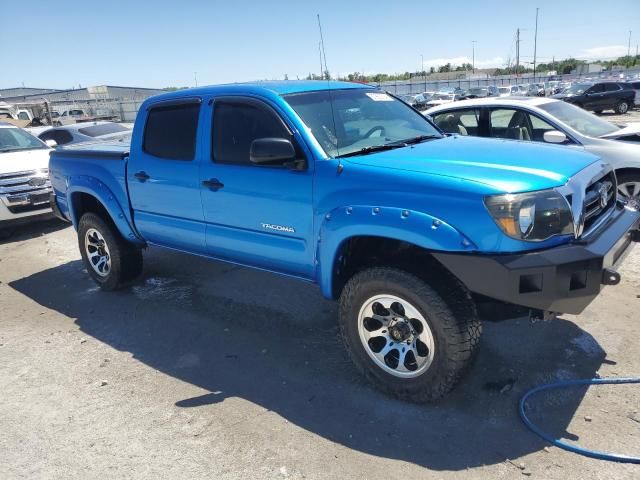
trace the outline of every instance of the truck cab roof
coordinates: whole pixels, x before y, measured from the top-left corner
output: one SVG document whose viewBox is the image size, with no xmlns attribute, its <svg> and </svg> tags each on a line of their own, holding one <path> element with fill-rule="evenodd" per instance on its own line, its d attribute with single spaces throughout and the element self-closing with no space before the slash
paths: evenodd
<svg viewBox="0 0 640 480">
<path fill-rule="evenodd" d="M 213 94 L 227 93 L 231 94 L 236 93 L 252 93 L 263 94 L 267 92 L 278 95 L 283 95 L 316 91 L 336 89 L 375 89 L 375 87 L 367 85 L 348 82 L 336 81 L 312 80 L 296 80 L 288 81 L 263 81 L 240 83 L 234 83 L 199 87 L 176 91 L 151 97 L 152 101 L 167 100 L 174 98 L 189 97 Z"/>
</svg>

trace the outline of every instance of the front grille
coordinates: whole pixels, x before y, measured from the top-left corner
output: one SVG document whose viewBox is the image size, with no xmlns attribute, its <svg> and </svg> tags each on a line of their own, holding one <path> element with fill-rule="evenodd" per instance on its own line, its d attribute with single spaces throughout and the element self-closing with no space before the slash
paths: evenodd
<svg viewBox="0 0 640 480">
<path fill-rule="evenodd" d="M 12 213 L 18 213 L 45 208 L 45 199 L 51 190 L 51 184 L 48 175 L 48 170 L 29 170 L 4 174 L 0 174 L 0 199 Z"/>
<path fill-rule="evenodd" d="M 617 185 L 615 176 L 613 172 L 609 173 L 592 183 L 586 188 L 584 202 L 584 212 L 583 219 L 584 223 L 583 232 L 586 234 L 599 223 L 600 219 L 604 216 L 615 206 Z"/>
</svg>

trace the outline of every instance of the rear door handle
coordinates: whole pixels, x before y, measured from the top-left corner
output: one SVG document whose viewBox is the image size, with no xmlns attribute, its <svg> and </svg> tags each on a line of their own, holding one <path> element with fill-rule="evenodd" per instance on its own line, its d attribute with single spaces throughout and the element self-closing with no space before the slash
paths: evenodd
<svg viewBox="0 0 640 480">
<path fill-rule="evenodd" d="M 224 184 L 222 183 L 217 179 L 216 178 L 212 178 L 212 179 L 202 181 L 202 184 L 211 190 L 216 191 L 224 187 Z"/>
<path fill-rule="evenodd" d="M 134 177 L 141 182 L 146 182 L 150 177 L 146 172 L 142 171 L 141 171 L 134 174 Z"/>
</svg>

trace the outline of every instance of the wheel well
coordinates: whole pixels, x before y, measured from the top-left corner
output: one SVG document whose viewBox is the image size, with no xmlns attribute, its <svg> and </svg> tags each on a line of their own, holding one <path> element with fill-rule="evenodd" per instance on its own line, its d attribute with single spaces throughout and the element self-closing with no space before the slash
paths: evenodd
<svg viewBox="0 0 640 480">
<path fill-rule="evenodd" d="M 622 169 L 618 169 L 615 171 L 617 179 L 619 176 L 623 175 L 632 174 L 638 176 L 640 179 L 640 168 L 620 168 Z"/>
<path fill-rule="evenodd" d="M 106 221 L 112 223 L 112 220 L 108 212 L 102 203 L 95 197 L 87 193 L 81 192 L 75 192 L 72 197 L 73 212 L 74 212 L 76 224 L 84 214 L 90 212 L 97 214 Z"/>
<path fill-rule="evenodd" d="M 332 276 L 332 296 L 338 299 L 344 286 L 351 277 L 360 271 L 373 266 L 383 266 L 400 268 L 423 279 L 438 274 L 445 275 L 449 280 L 452 276 L 431 254 L 428 250 L 405 241 L 375 236 L 356 236 L 345 240 L 341 245 L 333 267 Z"/>
</svg>

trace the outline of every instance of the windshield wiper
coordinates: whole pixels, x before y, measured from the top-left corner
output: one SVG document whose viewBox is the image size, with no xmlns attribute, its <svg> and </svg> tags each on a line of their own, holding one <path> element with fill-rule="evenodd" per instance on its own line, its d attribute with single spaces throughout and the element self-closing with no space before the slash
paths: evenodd
<svg viewBox="0 0 640 480">
<path fill-rule="evenodd" d="M 398 143 L 404 146 L 405 145 L 411 145 L 420 143 L 427 140 L 443 138 L 442 137 L 441 135 L 430 134 L 428 135 L 421 135 L 407 139 L 398 141 L 399 142 L 393 142 L 392 144 Z"/>
<path fill-rule="evenodd" d="M 397 148 L 401 148 L 407 146 L 407 143 L 394 142 L 392 143 L 384 144 L 375 146 L 371 146 L 363 148 L 359 150 L 336 156 L 335 158 L 342 158 L 362 155 L 366 155 L 372 153 L 389 150 Z"/>
</svg>

